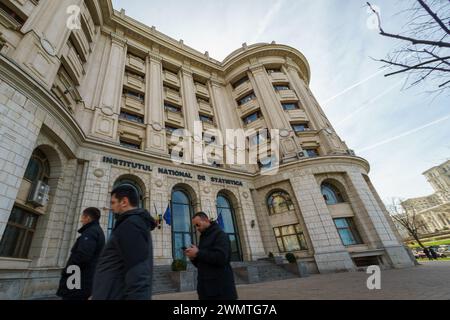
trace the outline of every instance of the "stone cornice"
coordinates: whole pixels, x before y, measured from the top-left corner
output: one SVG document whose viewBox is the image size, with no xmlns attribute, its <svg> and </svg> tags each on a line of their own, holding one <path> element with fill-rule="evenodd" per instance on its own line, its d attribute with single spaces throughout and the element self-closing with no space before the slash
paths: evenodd
<svg viewBox="0 0 450 320">
<path fill-rule="evenodd" d="M 295 64 L 300 72 L 306 83 L 310 83 L 310 68 L 306 59 L 302 53 L 296 49 L 285 45 L 271 44 L 257 44 L 243 47 L 236 50 L 221 62 L 217 60 L 210 58 L 208 54 L 200 52 L 186 45 L 180 40 L 176 40 L 158 31 L 154 27 L 150 27 L 123 14 L 113 9 L 111 0 L 100 0 L 103 10 L 101 11 L 109 17 L 104 16 L 104 20 L 112 30 L 124 30 L 126 37 L 130 37 L 142 43 L 146 46 L 151 47 L 156 44 L 161 47 L 161 53 L 165 53 L 173 57 L 182 61 L 189 61 L 191 65 L 204 69 L 209 72 L 217 72 L 219 76 L 223 77 L 229 72 L 243 64 L 248 62 L 249 59 L 255 59 L 272 55 L 278 57 L 287 58 Z"/>
</svg>

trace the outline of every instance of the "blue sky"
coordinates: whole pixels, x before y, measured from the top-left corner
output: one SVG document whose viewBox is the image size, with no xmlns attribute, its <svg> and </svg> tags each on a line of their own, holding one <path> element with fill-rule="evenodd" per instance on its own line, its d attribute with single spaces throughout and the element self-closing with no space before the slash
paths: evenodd
<svg viewBox="0 0 450 320">
<path fill-rule="evenodd" d="M 405 76 L 385 78 L 381 64 L 369 58 L 385 58 L 387 54 L 398 46 L 398 42 L 381 36 L 370 27 L 370 16 L 363 0 L 318 0 L 314 1 L 264 0 L 191 0 L 187 1 L 177 0 L 151 1 L 137 0 L 113 0 L 114 9 L 124 8 L 127 15 L 150 26 L 154 25 L 160 31 L 175 39 L 183 39 L 185 44 L 202 52 L 208 51 L 211 57 L 221 61 L 229 54 L 244 43 L 270 42 L 274 40 L 278 43 L 292 46 L 300 50 L 309 61 L 312 72 L 311 89 L 340 136 L 358 155 L 367 159 L 371 165 L 371 178 L 381 197 L 386 201 L 393 197 L 407 198 L 427 195 L 433 192 L 422 172 L 450 158 L 450 94 L 440 96 L 434 99 L 423 91 L 430 89 L 426 84 L 407 90 L 403 88 Z M 408 5 L 407 1 L 384 0 L 371 2 L 380 8 L 385 31 L 400 31 L 406 21 L 396 14 Z"/>
</svg>

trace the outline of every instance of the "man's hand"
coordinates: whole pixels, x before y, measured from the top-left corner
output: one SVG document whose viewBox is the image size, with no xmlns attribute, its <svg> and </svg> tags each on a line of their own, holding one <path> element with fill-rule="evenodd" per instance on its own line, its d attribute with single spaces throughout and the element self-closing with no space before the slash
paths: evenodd
<svg viewBox="0 0 450 320">
<path fill-rule="evenodd" d="M 185 255 L 191 260 L 195 259 L 196 258 L 199 251 L 198 247 L 194 245 L 185 250 Z"/>
</svg>

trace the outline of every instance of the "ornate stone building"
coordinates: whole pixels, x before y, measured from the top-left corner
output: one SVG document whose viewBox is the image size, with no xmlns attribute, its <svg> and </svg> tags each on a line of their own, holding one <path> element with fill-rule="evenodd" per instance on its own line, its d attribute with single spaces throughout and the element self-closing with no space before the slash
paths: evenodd
<svg viewBox="0 0 450 320">
<path fill-rule="evenodd" d="M 172 209 L 172 225 L 163 224 L 153 232 L 155 264 L 167 265 L 180 256 L 180 249 L 184 244 L 197 241 L 189 217 L 199 209 L 215 217 L 221 213 L 233 247 L 233 260 L 251 261 L 266 257 L 270 252 L 278 256 L 293 251 L 308 267 L 310 272 L 353 271 L 359 266 L 374 264 L 396 268 L 412 266 L 411 258 L 401 243 L 395 228 L 369 177 L 369 163 L 355 155 L 338 136 L 309 88 L 310 69 L 306 58 L 296 49 L 275 43 L 244 45 L 221 62 L 195 50 L 113 9 L 111 0 L 1 0 L 0 8 L 0 298 L 31 298 L 54 293 L 61 269 L 77 236 L 79 216 L 84 207 L 96 206 L 103 210 L 101 223 L 108 235 L 115 221 L 108 210 L 110 190 L 120 184 L 131 184 L 139 192 L 142 205 L 155 216 L 163 214 L 169 204 Z M 172 137 L 176 129 L 193 130 L 199 120 L 202 124 L 201 130 L 216 129 L 224 133 L 226 129 L 280 129 L 280 151 L 276 175 L 260 174 L 273 160 L 259 157 L 258 164 L 244 165 L 215 162 L 211 165 L 174 163 L 168 155 L 174 146 Z M 258 137 L 249 137 L 246 152 L 262 143 Z M 205 144 L 212 138 L 205 134 L 200 140 Z"/>
<path fill-rule="evenodd" d="M 423 197 L 414 198 L 405 200 L 401 204 L 405 211 L 405 213 L 410 215 L 415 214 L 418 219 L 418 225 L 421 226 L 420 231 L 422 235 L 431 234 L 450 231 L 450 159 L 440 165 L 432 168 L 423 173 L 431 185 L 435 192 L 431 195 Z"/>
</svg>

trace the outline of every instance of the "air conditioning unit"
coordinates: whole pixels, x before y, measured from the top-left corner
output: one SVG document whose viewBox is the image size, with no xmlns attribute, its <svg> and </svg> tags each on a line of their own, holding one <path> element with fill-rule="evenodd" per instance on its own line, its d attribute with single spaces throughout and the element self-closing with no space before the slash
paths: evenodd
<svg viewBox="0 0 450 320">
<path fill-rule="evenodd" d="M 355 151 L 350 149 L 346 151 L 348 152 L 348 154 L 352 156 L 356 156 Z"/>
<path fill-rule="evenodd" d="M 36 207 L 42 207 L 46 206 L 49 200 L 49 197 L 50 187 L 42 181 L 37 181 L 29 194 L 27 202 L 31 204 Z"/>
</svg>

